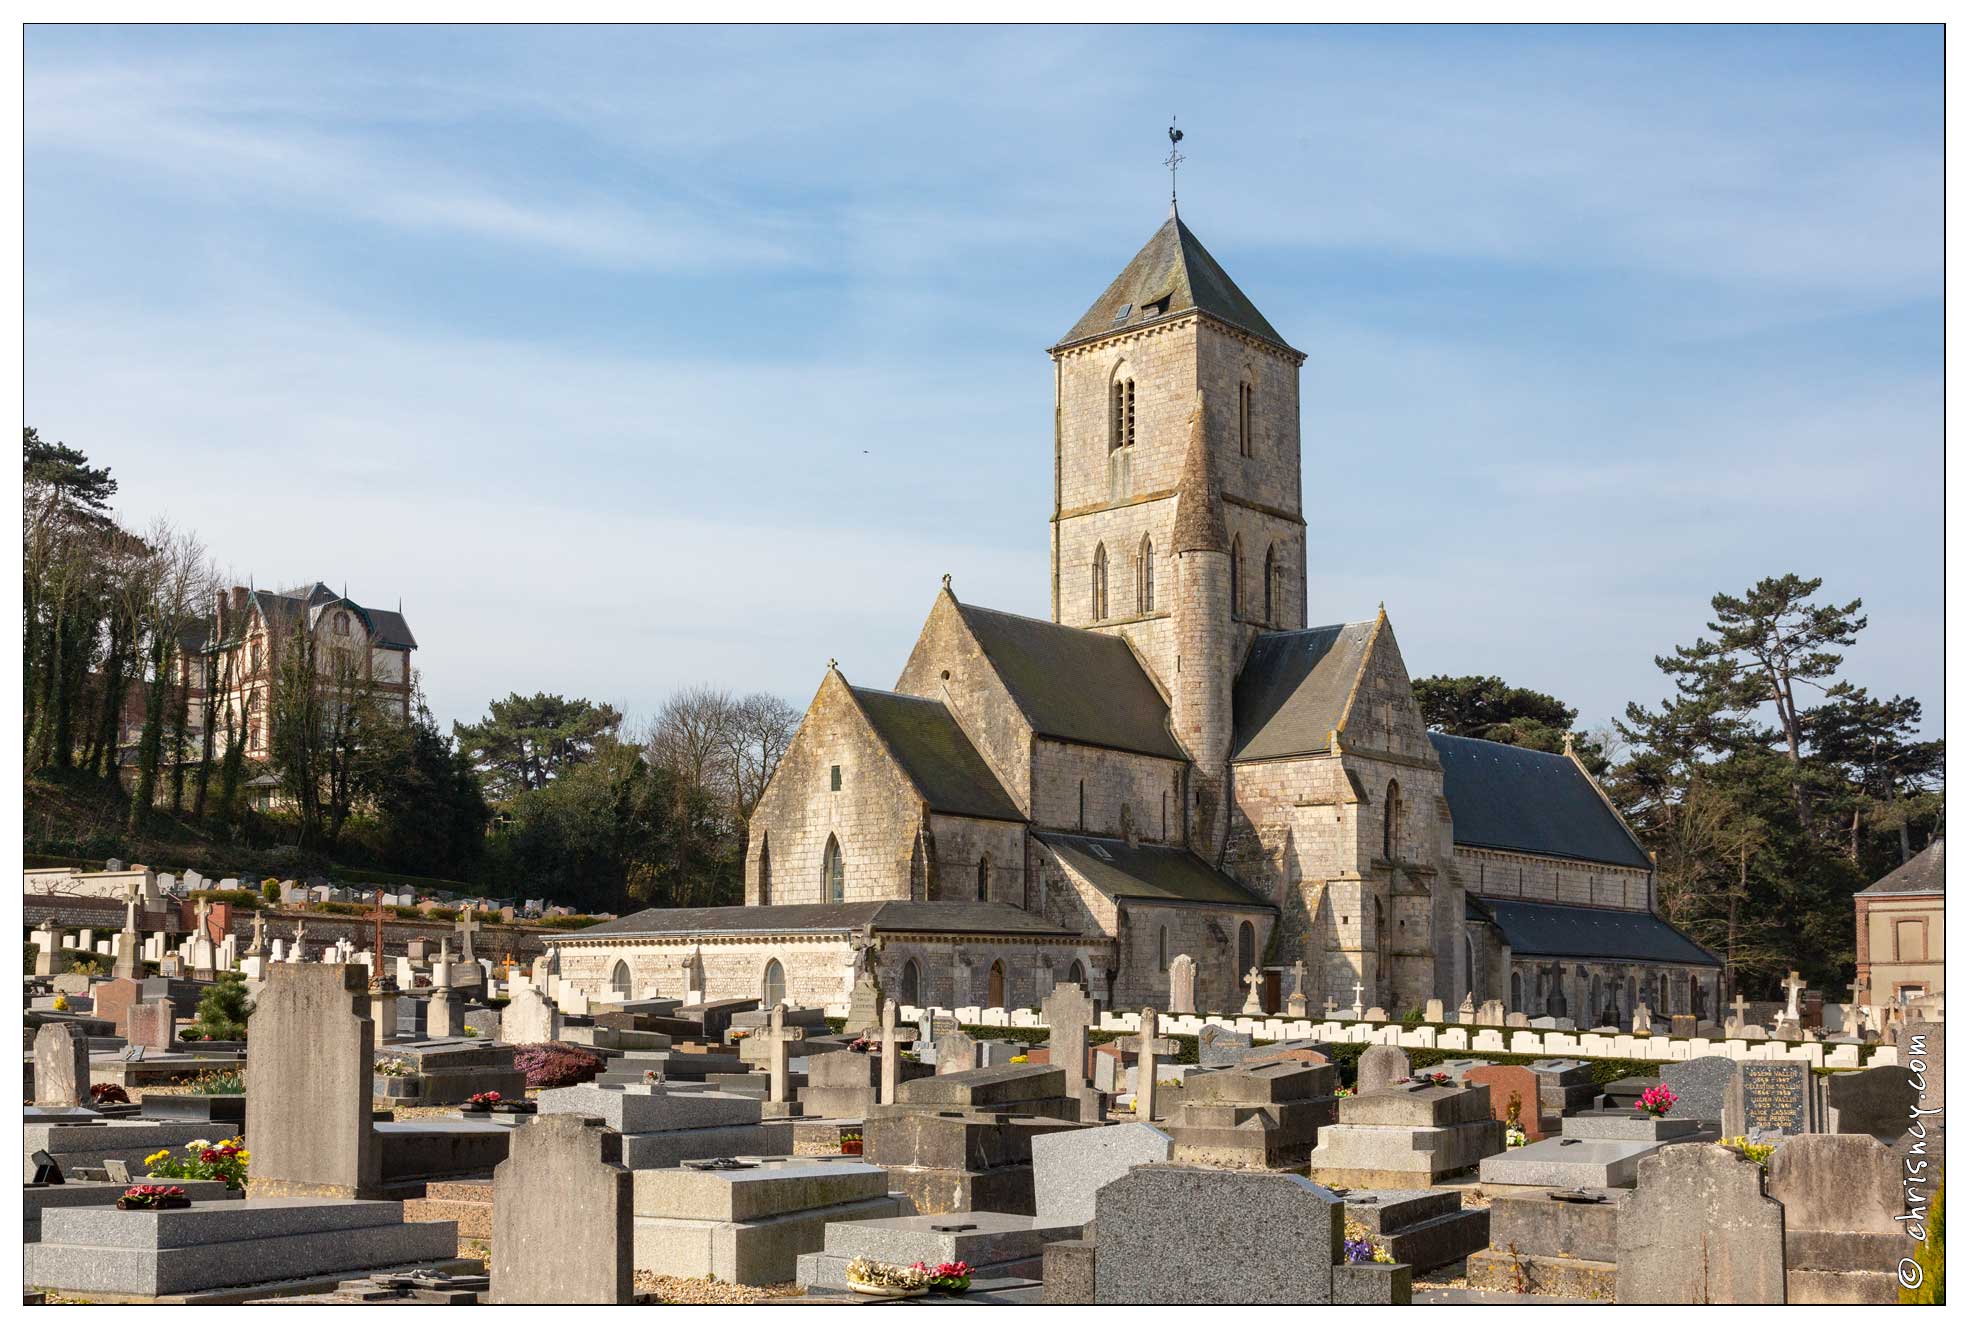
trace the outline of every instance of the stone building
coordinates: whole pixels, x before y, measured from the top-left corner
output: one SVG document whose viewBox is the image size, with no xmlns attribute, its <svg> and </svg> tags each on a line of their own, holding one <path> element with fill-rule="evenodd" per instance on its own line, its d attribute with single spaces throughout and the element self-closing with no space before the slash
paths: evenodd
<svg viewBox="0 0 1969 1329">
<path fill-rule="evenodd" d="M 1303 362 L 1172 210 L 1170 217 L 1051 352 L 1056 390 L 1050 622 L 965 604 L 946 581 L 892 690 L 852 683 L 831 665 L 752 818 L 744 908 L 646 911 L 576 935 L 562 949 L 562 977 L 598 990 L 685 992 L 696 963 L 712 997 L 777 992 L 796 1002 L 842 1002 L 849 982 L 849 938 L 869 929 L 884 985 L 907 1003 L 1034 1005 L 1056 979 L 1075 979 L 1115 1006 L 1168 1003 L 1172 960 L 1193 959 L 1199 1009 L 1236 1009 L 1247 972 L 1307 964 L 1307 998 L 1401 1010 L 1465 996 L 1578 1019 L 1605 1006 L 1714 1013 L 1717 962 L 1653 913 L 1653 865 L 1577 759 L 1428 732 L 1388 615 L 1310 628 L 1307 538 L 1301 503 L 1299 375 Z"/>
<path fill-rule="evenodd" d="M 1943 993 L 1944 841 L 1939 836 L 1921 852 L 1855 896 L 1857 973 L 1861 1004 L 1878 1007 L 1898 1003 L 1917 1003 Z"/>
</svg>

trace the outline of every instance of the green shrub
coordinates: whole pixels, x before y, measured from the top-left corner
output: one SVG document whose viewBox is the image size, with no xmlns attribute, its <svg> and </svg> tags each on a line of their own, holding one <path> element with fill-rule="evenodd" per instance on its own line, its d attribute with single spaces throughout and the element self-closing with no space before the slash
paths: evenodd
<svg viewBox="0 0 1969 1329">
<path fill-rule="evenodd" d="M 1907 1274 L 1903 1273 L 1899 1299 L 1901 1304 L 1944 1305 L 1944 1254 L 1943 1177 L 1939 1173 L 1923 1236 L 1911 1260 L 1920 1273 L 1920 1283 L 1911 1287 L 1906 1285 Z"/>
<path fill-rule="evenodd" d="M 204 992 L 198 1005 L 196 1019 L 191 1028 L 201 1039 L 236 1040 L 245 1038 L 252 1005 L 239 976 L 229 970 Z"/>
</svg>

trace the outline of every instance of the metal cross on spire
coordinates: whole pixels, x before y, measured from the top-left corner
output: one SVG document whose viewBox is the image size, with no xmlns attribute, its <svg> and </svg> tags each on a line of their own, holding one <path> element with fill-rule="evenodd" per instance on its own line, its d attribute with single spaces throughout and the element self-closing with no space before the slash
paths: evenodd
<svg viewBox="0 0 1969 1329">
<path fill-rule="evenodd" d="M 1184 137 L 1183 132 L 1172 124 L 1167 131 L 1171 147 L 1170 152 L 1164 163 L 1171 172 L 1171 195 L 1172 213 L 1175 209 L 1177 200 L 1176 181 L 1176 173 L 1179 166 L 1186 158 L 1179 152 L 1178 145 Z"/>
</svg>

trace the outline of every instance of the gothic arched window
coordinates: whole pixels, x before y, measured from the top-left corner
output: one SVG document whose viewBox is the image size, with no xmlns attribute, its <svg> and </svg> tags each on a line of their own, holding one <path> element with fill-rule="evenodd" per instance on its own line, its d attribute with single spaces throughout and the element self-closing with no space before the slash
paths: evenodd
<svg viewBox="0 0 1969 1329">
<path fill-rule="evenodd" d="M 611 994 L 626 997 L 630 995 L 632 982 L 630 969 L 626 962 L 618 960 L 613 967 L 609 984 Z"/>
<path fill-rule="evenodd" d="M 1230 589 L 1231 611 L 1234 616 L 1242 610 L 1242 583 L 1243 579 L 1241 537 L 1234 537 L 1232 542 L 1230 564 Z"/>
<path fill-rule="evenodd" d="M 760 844 L 759 869 L 759 905 L 771 905 L 771 863 L 769 833 L 762 833 Z"/>
<path fill-rule="evenodd" d="M 912 959 L 905 964 L 901 978 L 899 992 L 900 1004 L 915 1006 L 920 1004 L 920 972 L 917 962 Z"/>
<path fill-rule="evenodd" d="M 1109 451 L 1132 446 L 1136 440 L 1135 385 L 1133 378 L 1118 378 L 1111 384 L 1111 421 Z"/>
<path fill-rule="evenodd" d="M 1098 621 L 1108 617 L 1108 556 L 1103 542 L 1095 551 L 1091 577 L 1091 605 L 1092 617 Z"/>
<path fill-rule="evenodd" d="M 1005 1005 L 1005 972 L 1002 962 L 994 961 L 988 973 L 987 992 L 987 1006 L 1002 1009 Z"/>
<path fill-rule="evenodd" d="M 1142 542 L 1139 558 L 1138 595 L 1138 613 L 1152 613 L 1155 609 L 1155 553 L 1152 540 L 1146 535 Z"/>
<path fill-rule="evenodd" d="M 1247 921 L 1240 924 L 1238 935 L 1238 981 L 1241 986 L 1245 981 L 1244 976 L 1255 965 L 1255 932 L 1252 924 Z"/>
<path fill-rule="evenodd" d="M 785 973 L 782 965 L 776 960 L 770 960 L 765 968 L 762 985 L 762 999 L 764 1007 L 768 1010 L 785 1000 Z"/>
<path fill-rule="evenodd" d="M 1275 598 L 1276 558 L 1275 547 L 1269 545 L 1265 555 L 1263 571 L 1264 580 L 1263 593 L 1263 620 L 1268 625 L 1275 625 Z"/>
<path fill-rule="evenodd" d="M 1085 971 L 1081 961 L 1075 960 L 1070 966 L 1068 973 L 1068 982 L 1080 986 L 1085 986 Z"/>
<path fill-rule="evenodd" d="M 989 899 L 988 893 L 990 869 L 989 855 L 982 855 L 979 861 L 977 875 L 977 899 L 982 902 Z"/>
<path fill-rule="evenodd" d="M 823 898 L 825 902 L 843 902 L 845 897 L 843 864 L 841 851 L 836 837 L 830 834 L 824 853 L 823 868 Z"/>
</svg>

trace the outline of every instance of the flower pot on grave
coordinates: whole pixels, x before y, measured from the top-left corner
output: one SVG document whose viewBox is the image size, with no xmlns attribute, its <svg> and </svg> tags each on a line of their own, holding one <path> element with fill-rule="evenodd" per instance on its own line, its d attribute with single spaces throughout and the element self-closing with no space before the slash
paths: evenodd
<svg viewBox="0 0 1969 1329">
<path fill-rule="evenodd" d="M 866 1297 L 888 1299 L 906 1299 L 922 1297 L 929 1291 L 928 1287 L 901 1289 L 865 1282 L 848 1277 L 844 1283 L 850 1290 Z"/>
<path fill-rule="evenodd" d="M 843 1154 L 850 1155 L 861 1155 L 863 1151 L 863 1141 L 858 1138 L 840 1141 L 839 1151 Z"/>
</svg>

